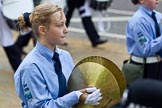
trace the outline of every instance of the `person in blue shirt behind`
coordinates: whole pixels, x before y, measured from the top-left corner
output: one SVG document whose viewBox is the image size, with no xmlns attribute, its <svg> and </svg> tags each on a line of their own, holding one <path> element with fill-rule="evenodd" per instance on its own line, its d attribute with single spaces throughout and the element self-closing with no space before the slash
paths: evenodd
<svg viewBox="0 0 162 108">
<path fill-rule="evenodd" d="M 65 43 L 65 36 L 68 32 L 67 28 L 65 24 L 66 20 L 63 10 L 57 6 L 52 4 L 42 4 L 37 6 L 36 6 L 32 13 L 25 13 L 19 17 L 18 22 L 21 30 L 31 26 L 34 33 L 38 40 L 35 47 L 32 50 L 24 59 L 14 75 L 14 79 L 16 88 L 16 91 L 22 102 L 22 107 L 25 108 L 70 108 L 74 105 L 80 102 L 91 105 L 98 105 L 102 98 L 100 90 L 95 87 L 84 88 L 80 90 L 73 91 L 69 93 L 66 91 L 67 85 L 68 80 L 74 66 L 72 58 L 69 52 L 59 48 L 56 46 Z M 55 54 L 57 56 L 55 59 Z"/>
<path fill-rule="evenodd" d="M 143 65 L 144 63 L 144 71 L 143 78 L 149 78 L 153 79 L 162 80 L 162 64 L 161 60 L 162 54 L 162 38 L 160 28 L 160 22 L 162 18 L 162 14 L 159 12 L 155 10 L 159 2 L 158 0 L 132 0 L 132 3 L 136 5 L 139 4 L 139 7 L 132 17 L 128 22 L 127 26 L 126 27 L 126 43 L 128 51 L 131 57 L 130 62 L 139 65 Z"/>
</svg>

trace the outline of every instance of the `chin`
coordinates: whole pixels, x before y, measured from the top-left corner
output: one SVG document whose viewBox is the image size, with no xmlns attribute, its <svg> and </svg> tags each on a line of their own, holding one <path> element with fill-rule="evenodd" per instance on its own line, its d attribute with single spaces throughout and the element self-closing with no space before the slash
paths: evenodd
<svg viewBox="0 0 162 108">
<path fill-rule="evenodd" d="M 62 45 L 66 42 L 64 41 L 62 41 L 61 40 L 60 45 Z"/>
</svg>

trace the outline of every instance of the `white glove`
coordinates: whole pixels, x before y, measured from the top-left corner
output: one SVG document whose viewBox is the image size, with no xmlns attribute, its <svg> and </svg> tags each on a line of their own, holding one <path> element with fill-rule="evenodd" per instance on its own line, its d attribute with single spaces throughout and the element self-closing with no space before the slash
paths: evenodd
<svg viewBox="0 0 162 108">
<path fill-rule="evenodd" d="M 100 91 L 100 89 L 96 89 L 96 90 L 92 92 L 92 93 L 88 95 L 84 103 L 84 104 L 97 105 L 99 104 L 98 100 L 99 102 L 102 98 Z"/>
<path fill-rule="evenodd" d="M 94 87 L 90 87 L 92 88 L 86 88 L 87 93 L 92 93 L 93 92 L 98 88 Z"/>
</svg>

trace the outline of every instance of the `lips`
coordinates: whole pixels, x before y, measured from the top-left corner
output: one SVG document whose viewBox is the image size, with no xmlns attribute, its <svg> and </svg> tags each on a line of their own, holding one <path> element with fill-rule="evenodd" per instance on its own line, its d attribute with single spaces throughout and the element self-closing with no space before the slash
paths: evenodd
<svg viewBox="0 0 162 108">
<path fill-rule="evenodd" d="M 65 36 L 60 37 L 63 38 L 65 38 Z"/>
</svg>

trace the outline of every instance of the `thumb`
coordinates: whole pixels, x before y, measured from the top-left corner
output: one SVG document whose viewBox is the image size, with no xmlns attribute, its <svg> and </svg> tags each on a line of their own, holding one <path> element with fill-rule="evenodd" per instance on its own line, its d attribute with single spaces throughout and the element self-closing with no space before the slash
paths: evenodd
<svg viewBox="0 0 162 108">
<path fill-rule="evenodd" d="M 91 93 L 95 91 L 97 88 L 95 87 L 89 87 L 91 88 L 86 88 L 87 93 Z"/>
</svg>

